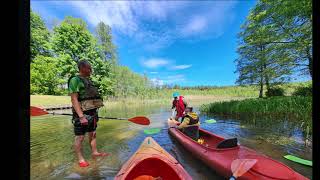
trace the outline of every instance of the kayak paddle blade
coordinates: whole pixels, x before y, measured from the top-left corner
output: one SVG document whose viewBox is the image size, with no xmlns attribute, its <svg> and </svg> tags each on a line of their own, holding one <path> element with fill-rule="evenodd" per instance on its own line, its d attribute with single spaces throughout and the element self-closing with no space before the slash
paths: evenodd
<svg viewBox="0 0 320 180">
<path fill-rule="evenodd" d="M 204 121 L 207 123 L 216 123 L 216 120 L 212 119 Z"/>
<path fill-rule="evenodd" d="M 144 125 L 149 125 L 150 124 L 150 120 L 146 117 L 142 116 L 138 116 L 136 117 L 135 117 L 128 119 L 130 121 L 137 124 Z"/>
<path fill-rule="evenodd" d="M 237 159 L 233 161 L 231 165 L 231 169 L 233 174 L 233 177 L 237 177 L 236 178 L 241 176 L 247 172 L 249 170 L 256 164 L 257 160 L 255 159 Z"/>
<path fill-rule="evenodd" d="M 49 114 L 48 112 L 42 109 L 37 107 L 31 106 L 30 109 L 30 115 L 33 116 L 39 116 Z"/>
<path fill-rule="evenodd" d="M 144 132 L 144 133 L 149 135 L 154 134 L 156 134 L 160 132 L 162 130 L 159 128 L 153 128 L 149 129 L 145 129 Z"/>
<path fill-rule="evenodd" d="M 294 162 L 296 162 L 304 165 L 311 166 L 312 166 L 312 161 L 303 159 L 292 155 L 286 155 L 283 157 Z"/>
</svg>

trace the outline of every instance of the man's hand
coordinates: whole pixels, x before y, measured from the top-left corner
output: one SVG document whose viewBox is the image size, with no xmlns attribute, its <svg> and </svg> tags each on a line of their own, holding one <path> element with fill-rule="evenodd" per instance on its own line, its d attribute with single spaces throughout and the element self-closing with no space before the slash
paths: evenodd
<svg viewBox="0 0 320 180">
<path fill-rule="evenodd" d="M 88 125 L 88 121 L 85 116 L 82 116 L 80 119 L 81 126 L 82 125 Z"/>
</svg>

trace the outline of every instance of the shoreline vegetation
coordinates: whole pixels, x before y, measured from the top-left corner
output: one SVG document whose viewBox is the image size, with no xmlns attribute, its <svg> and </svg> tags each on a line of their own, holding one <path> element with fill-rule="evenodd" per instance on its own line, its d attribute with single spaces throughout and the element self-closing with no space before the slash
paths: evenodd
<svg viewBox="0 0 320 180">
<path fill-rule="evenodd" d="M 144 96 L 134 96 L 118 98 L 112 97 L 104 97 L 105 107 L 103 111 L 125 104 L 129 107 L 134 107 L 144 105 L 166 105 L 170 109 L 172 97 L 172 92 L 179 91 L 191 106 L 199 106 L 202 113 L 213 113 L 221 115 L 235 116 L 240 117 L 242 116 L 257 117 L 283 118 L 300 123 L 305 133 L 309 134 L 312 133 L 312 96 L 293 96 L 294 92 L 301 87 L 307 87 L 311 85 L 311 81 L 304 82 L 288 83 L 278 86 L 284 90 L 284 96 L 257 98 L 256 86 L 238 86 L 199 88 L 162 89 L 158 89 L 154 94 L 154 95 L 147 98 Z M 45 107 L 59 105 L 70 105 L 70 96 L 39 95 L 31 95 L 31 106 Z"/>
<path fill-rule="evenodd" d="M 171 88 L 155 89 L 151 91 L 146 94 L 145 93 L 132 96 L 124 96 L 120 97 L 108 96 L 104 96 L 104 101 L 109 104 L 116 104 L 122 102 L 126 102 L 129 104 L 140 102 L 144 103 L 148 103 L 165 104 L 171 103 L 172 97 L 172 93 L 177 91 L 186 98 L 187 101 L 190 101 L 191 106 L 204 104 L 208 102 L 217 102 L 234 100 L 238 100 L 250 98 L 257 98 L 259 93 L 257 90 L 258 86 L 251 85 L 249 86 L 235 86 L 213 87 L 189 87 Z M 58 105 L 70 105 L 70 97 L 67 95 L 58 96 L 56 95 L 31 95 L 30 98 L 31 105 L 36 106 L 42 106 L 42 107 Z M 302 82 L 286 83 L 278 86 L 284 90 L 284 96 L 291 96 L 298 88 L 303 87 L 311 86 L 311 81 L 305 81 L 307 82 Z"/>
<path fill-rule="evenodd" d="M 312 97 L 288 96 L 290 97 L 279 97 L 261 98 L 257 98 L 241 100 L 233 100 L 226 102 L 217 102 L 203 105 L 200 107 L 200 111 L 206 113 L 212 113 L 220 115 L 226 115 L 240 117 L 245 116 L 254 117 L 258 117 L 283 118 L 301 123 L 304 131 L 308 134 L 312 131 Z"/>
</svg>

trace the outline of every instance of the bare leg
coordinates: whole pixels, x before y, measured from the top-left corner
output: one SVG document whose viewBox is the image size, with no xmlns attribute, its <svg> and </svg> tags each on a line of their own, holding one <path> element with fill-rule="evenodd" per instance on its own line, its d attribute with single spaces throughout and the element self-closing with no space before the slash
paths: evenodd
<svg viewBox="0 0 320 180">
<path fill-rule="evenodd" d="M 75 141 L 74 148 L 75 146 L 75 151 L 78 157 L 78 161 L 81 162 L 85 161 L 84 157 L 83 157 L 81 149 L 82 147 L 82 143 L 84 139 L 84 135 L 79 135 L 81 136 L 75 136 Z"/>
<path fill-rule="evenodd" d="M 95 132 L 90 132 L 88 133 L 89 137 L 89 142 L 91 146 L 92 154 L 94 156 L 107 156 L 110 154 L 102 152 L 98 152 L 96 145 L 96 132 L 94 131 Z"/>
<path fill-rule="evenodd" d="M 93 132 L 89 132 L 88 135 L 90 146 L 91 146 L 92 154 L 99 154 L 97 150 L 96 143 L 96 133 L 94 130 Z"/>
</svg>

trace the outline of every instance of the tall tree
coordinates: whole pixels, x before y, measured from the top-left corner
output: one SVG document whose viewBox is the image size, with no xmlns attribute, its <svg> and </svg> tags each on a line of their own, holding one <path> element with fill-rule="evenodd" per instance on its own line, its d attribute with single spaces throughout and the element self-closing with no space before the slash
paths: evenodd
<svg viewBox="0 0 320 180">
<path fill-rule="evenodd" d="M 40 16 L 31 10 L 30 13 L 30 28 L 31 32 L 30 39 L 30 51 L 31 61 L 38 55 L 40 55 L 49 56 L 50 44 L 49 45 L 50 34 L 47 28 L 46 27 L 44 22 Z"/>
<path fill-rule="evenodd" d="M 55 95 L 59 95 L 64 93 L 62 89 L 62 88 L 58 86 L 61 85 L 62 81 L 60 77 L 57 76 L 57 68 L 58 70 L 57 63 L 58 63 L 56 58 L 43 56 L 41 55 L 37 55 L 31 64 L 30 79 L 30 86 L 31 84 L 30 90 L 31 94 L 36 94 Z"/>
<path fill-rule="evenodd" d="M 110 62 L 103 61 L 100 56 L 99 52 L 100 50 L 97 41 L 94 37 L 89 31 L 85 22 L 81 19 L 70 17 L 66 17 L 59 26 L 54 27 L 52 42 L 52 47 L 55 53 L 59 60 L 59 66 L 61 69 L 59 75 L 64 78 L 66 83 L 68 78 L 72 75 L 75 75 L 78 70 L 76 65 L 79 60 L 86 59 L 91 63 L 93 71 L 92 79 L 96 84 L 99 88 L 99 91 L 104 95 L 110 94 L 110 91 L 112 86 L 112 82 L 110 79 Z"/>
<path fill-rule="evenodd" d="M 110 26 L 107 25 L 102 22 L 101 22 L 97 25 L 96 30 L 96 34 L 100 48 L 103 60 L 108 60 L 112 62 L 112 64 L 116 64 L 117 63 L 116 50 L 116 46 L 113 44 L 112 39 L 112 34 Z"/>
<path fill-rule="evenodd" d="M 312 0 L 281 0 L 277 1 L 269 0 L 263 0 L 258 2 L 252 12 L 255 15 L 250 19 L 254 19 L 255 25 L 261 25 L 261 28 L 271 33 L 257 40 L 264 39 L 264 44 L 267 44 L 276 51 L 279 56 L 278 59 L 279 59 L 285 56 L 289 56 L 288 61 L 293 69 L 297 70 L 306 75 L 309 74 L 312 78 L 312 61 L 313 63 L 312 52 Z"/>
<path fill-rule="evenodd" d="M 298 69 L 304 73 L 306 70 L 305 66 L 312 67 L 311 44 L 311 29 L 309 25 L 311 21 L 309 21 L 311 16 L 310 9 L 311 5 L 309 0 L 298 1 L 294 0 L 290 1 L 283 0 L 279 1 L 265 0 L 260 0 L 251 11 L 241 29 L 239 36 L 240 44 L 239 42 L 238 52 L 240 57 L 236 60 L 237 66 L 237 72 L 239 72 L 239 77 L 237 81 L 240 84 L 246 84 L 259 83 L 260 87 L 260 93 L 259 97 L 262 97 L 263 90 L 264 83 L 269 91 L 270 86 L 290 80 L 292 74 Z M 293 7 L 295 4 L 300 8 Z"/>
</svg>

